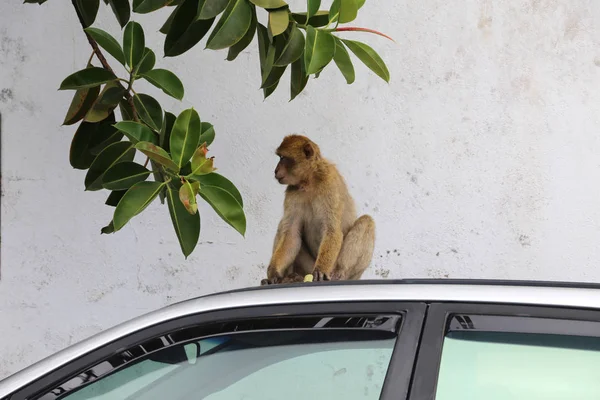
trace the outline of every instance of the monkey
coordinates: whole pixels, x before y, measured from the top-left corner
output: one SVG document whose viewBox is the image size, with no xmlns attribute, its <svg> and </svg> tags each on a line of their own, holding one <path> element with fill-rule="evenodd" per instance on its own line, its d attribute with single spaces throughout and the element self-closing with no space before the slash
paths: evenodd
<svg viewBox="0 0 600 400">
<path fill-rule="evenodd" d="M 285 136 L 275 153 L 279 158 L 274 174 L 279 184 L 286 186 L 283 215 L 278 225 L 273 245 L 271 258 L 267 271 L 267 279 L 261 280 L 261 285 L 267 285 L 292 282 L 301 282 L 300 278 L 312 273 L 313 281 L 342 280 L 358 280 L 370 264 L 373 256 L 375 240 L 375 222 L 370 215 L 357 216 L 354 201 L 349 192 L 345 181 L 335 165 L 322 156 L 319 146 L 307 137 L 302 135 L 293 134 Z"/>
</svg>

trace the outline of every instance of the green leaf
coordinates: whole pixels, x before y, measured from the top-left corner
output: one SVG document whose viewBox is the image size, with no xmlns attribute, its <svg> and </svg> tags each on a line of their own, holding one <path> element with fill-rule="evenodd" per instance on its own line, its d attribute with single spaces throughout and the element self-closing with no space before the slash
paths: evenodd
<svg viewBox="0 0 600 400">
<path fill-rule="evenodd" d="M 92 155 L 96 156 L 106 148 L 110 145 L 119 141 L 123 138 L 123 133 L 116 129 L 113 125 L 115 121 L 114 113 L 111 113 L 108 118 L 101 122 L 96 133 L 90 142 L 89 151 Z"/>
<path fill-rule="evenodd" d="M 359 9 L 362 8 L 363 5 L 365 4 L 366 0 L 357 0 L 357 4 Z"/>
<path fill-rule="evenodd" d="M 250 27 L 242 39 L 229 48 L 227 59 L 229 61 L 233 60 L 244 50 L 249 46 L 253 39 L 256 32 L 257 22 L 258 24 L 257 18 L 256 11 L 255 7 L 252 7 L 252 18 Z"/>
<path fill-rule="evenodd" d="M 86 28 L 93 24 L 96 18 L 99 8 L 99 0 L 75 0 L 75 5 L 81 17 L 85 29 Z"/>
<path fill-rule="evenodd" d="M 159 164 L 152 160 L 150 162 L 153 171 L 152 172 L 155 181 L 160 182 L 165 182 L 166 180 L 162 170 L 160 170 Z M 159 196 L 161 204 L 164 204 L 165 196 L 166 198 L 165 191 L 166 190 L 161 190 L 161 192 L 159 192 Z"/>
<path fill-rule="evenodd" d="M 156 144 L 157 139 L 155 135 L 146 125 L 133 121 L 122 121 L 115 124 L 114 127 L 124 134 L 131 142 L 135 144 L 139 142 L 150 142 Z"/>
<path fill-rule="evenodd" d="M 170 3 L 170 0 L 133 0 L 133 11 L 137 13 L 143 14 L 152 12 L 157 10 L 165 6 Z"/>
<path fill-rule="evenodd" d="M 275 9 L 288 6 L 288 5 L 285 1 L 281 0 L 250 0 L 251 3 L 255 4 L 255 5 L 265 9 Z"/>
<path fill-rule="evenodd" d="M 159 30 L 160 33 L 166 34 L 168 33 L 171 27 L 176 14 L 178 10 L 178 9 L 182 6 L 178 5 L 169 16 L 165 22 Z"/>
<path fill-rule="evenodd" d="M 221 186 L 217 180 L 211 183 L 213 184 L 200 182 L 201 186 L 199 190 L 199 194 L 215 211 L 223 220 L 239 232 L 243 236 L 245 235 L 246 227 L 246 218 L 242 206 L 233 194 L 228 190 L 230 188 L 227 184 L 225 187 Z"/>
<path fill-rule="evenodd" d="M 272 35 L 273 36 L 277 36 L 285 32 L 290 22 L 288 8 L 282 9 L 269 12 L 269 29 Z"/>
<path fill-rule="evenodd" d="M 121 191 L 112 191 L 108 197 L 105 203 L 105 204 L 109 206 L 116 207 L 121 199 L 124 195 L 126 193 L 126 189 Z M 112 220 L 111 223 L 112 225 Z"/>
<path fill-rule="evenodd" d="M 198 19 L 205 20 L 214 18 L 225 10 L 230 0 L 200 0 L 198 6 L 196 17 Z"/>
<path fill-rule="evenodd" d="M 344 46 L 342 41 L 336 38 L 336 49 L 335 53 L 334 58 L 335 63 L 342 73 L 348 84 L 352 84 L 355 80 L 355 73 L 353 65 L 349 54 Z"/>
<path fill-rule="evenodd" d="M 182 100 L 184 96 L 184 87 L 182 81 L 173 73 L 165 69 L 154 69 L 143 74 L 142 77 L 155 86 L 160 89 L 166 94 L 171 96 L 179 100 Z"/>
<path fill-rule="evenodd" d="M 112 72 L 100 67 L 88 67 L 70 75 L 64 79 L 60 86 L 59 90 L 74 90 L 99 86 L 105 83 L 116 80 L 118 78 Z"/>
<path fill-rule="evenodd" d="M 124 141 L 120 141 L 107 146 L 95 159 L 91 165 L 86 175 L 84 183 L 87 191 L 94 191 L 102 189 L 102 179 L 105 172 L 114 165 L 126 161 L 132 161 L 135 154 L 135 150 L 130 142 Z"/>
<path fill-rule="evenodd" d="M 356 19 L 358 11 L 358 5 L 357 0 L 334 0 L 331 6 L 329 13 L 331 22 L 335 22 L 344 23 L 350 22 Z"/>
<path fill-rule="evenodd" d="M 196 246 L 199 238 L 201 226 L 200 219 L 200 212 L 193 215 L 188 213 L 178 197 L 177 191 L 173 189 L 167 189 L 167 200 L 170 216 L 181 248 L 183 253 L 186 258 L 192 253 Z"/>
<path fill-rule="evenodd" d="M 294 100 L 304 89 L 306 87 L 308 80 L 304 63 L 304 58 L 301 57 L 292 64 L 291 71 L 291 81 L 290 90 L 291 96 L 290 101 Z"/>
<path fill-rule="evenodd" d="M 206 34 L 210 29 L 215 19 L 203 20 L 196 20 L 196 14 L 199 2 L 198 0 L 186 0 L 176 9 L 165 40 L 164 49 L 165 56 L 171 57 L 183 54 L 197 44 Z"/>
<path fill-rule="evenodd" d="M 150 174 L 148 169 L 141 165 L 131 161 L 125 161 L 117 164 L 108 169 L 103 176 L 103 188 L 111 190 L 124 190 L 128 189 L 138 182 L 145 181 Z"/>
<path fill-rule="evenodd" d="M 135 68 L 142 59 L 145 49 L 145 37 L 142 26 L 138 23 L 134 21 L 130 21 L 125 28 L 123 38 L 123 48 L 127 64 L 131 69 Z"/>
<path fill-rule="evenodd" d="M 190 175 L 205 175 L 216 171 L 213 165 L 214 157 L 208 158 L 206 156 L 208 150 L 207 149 L 205 144 L 203 144 L 197 148 L 192 158 L 191 163 L 191 168 L 192 170 Z"/>
<path fill-rule="evenodd" d="M 122 49 L 120 45 L 115 38 L 108 33 L 102 30 L 97 28 L 90 27 L 85 29 L 85 30 L 97 43 L 123 65 L 125 65 L 125 56 Z"/>
<path fill-rule="evenodd" d="M 261 86 L 262 89 L 268 88 L 276 84 L 281 78 L 285 71 L 287 66 L 278 67 L 274 67 L 271 68 L 269 73 L 264 79 Z M 268 62 L 272 64 L 275 56 L 275 51 L 276 53 L 275 47 L 271 46 L 269 50 L 270 54 L 268 57 Z"/>
<path fill-rule="evenodd" d="M 319 10 L 321 4 L 321 0 L 307 0 L 307 18 L 310 19 L 310 17 L 314 16 Z"/>
<path fill-rule="evenodd" d="M 274 63 L 275 66 L 285 66 L 292 63 L 301 57 L 304 50 L 305 44 L 305 40 L 304 36 L 300 30 L 295 24 L 292 28 L 286 44 L 280 56 Z"/>
<path fill-rule="evenodd" d="M 198 114 L 192 107 L 182 112 L 177 118 L 173 126 L 170 138 L 170 150 L 174 162 L 178 165 L 179 169 L 189 161 L 198 145 L 201 129 L 201 122 Z"/>
<path fill-rule="evenodd" d="M 309 75 L 313 74 L 322 69 L 333 59 L 335 51 L 335 42 L 334 38 L 330 33 L 308 26 L 305 47 L 304 57 L 307 74 Z"/>
<path fill-rule="evenodd" d="M 135 146 L 136 149 L 140 151 L 147 156 L 152 160 L 160 164 L 173 171 L 178 172 L 180 168 L 173 161 L 169 155 L 165 150 L 158 146 L 150 142 L 145 142 L 139 141 Z"/>
<path fill-rule="evenodd" d="M 71 125 L 81 120 L 85 115 L 95 101 L 101 88 L 97 85 L 96 87 L 80 89 L 76 91 L 64 120 L 63 125 Z"/>
<path fill-rule="evenodd" d="M 116 81 L 107 83 L 102 91 L 99 95 L 90 109 L 85 115 L 84 120 L 88 122 L 98 122 L 107 118 L 117 106 L 125 93 L 125 89 Z"/>
<path fill-rule="evenodd" d="M 214 140 L 215 138 L 215 131 L 213 125 L 207 122 L 202 122 L 201 125 L 201 132 L 202 132 L 200 136 L 199 141 L 200 144 L 204 143 L 208 146 L 210 146 Z"/>
<path fill-rule="evenodd" d="M 76 169 L 80 169 L 84 170 L 89 168 L 96 157 L 98 153 L 94 150 L 99 147 L 102 143 L 107 141 L 113 134 L 111 127 L 115 120 L 114 112 L 106 119 L 99 123 L 90 123 L 83 121 L 79 126 L 72 140 L 69 155 L 69 160 L 72 167 Z M 106 142 L 106 145 L 111 144 Z"/>
<path fill-rule="evenodd" d="M 127 100 L 126 99 L 122 99 L 119 103 L 119 108 L 121 112 L 121 116 L 123 120 L 135 120 L 133 110 L 131 106 Z"/>
<path fill-rule="evenodd" d="M 329 24 L 329 10 L 319 10 L 313 15 L 309 18 L 307 24 L 307 13 L 292 13 L 292 18 L 299 24 L 312 26 L 316 28 L 325 26 Z"/>
<path fill-rule="evenodd" d="M 180 201 L 185 208 L 188 213 L 192 215 L 197 214 L 198 208 L 196 201 L 196 193 L 191 185 L 188 181 L 184 181 L 179 190 L 179 197 Z"/>
<path fill-rule="evenodd" d="M 137 77 L 150 71 L 154 68 L 156 60 L 155 53 L 150 49 L 146 47 L 144 51 L 144 54 L 134 73 Z"/>
<path fill-rule="evenodd" d="M 276 89 L 280 81 L 281 80 L 277 80 L 274 84 L 268 87 L 263 88 L 264 97 L 265 101 Z"/>
<path fill-rule="evenodd" d="M 348 40 L 342 39 L 343 43 L 370 69 L 377 75 L 384 80 L 389 83 L 390 78 L 390 74 L 385 63 L 377 53 L 372 48 L 365 44 L 357 41 Z"/>
<path fill-rule="evenodd" d="M 214 50 L 223 49 L 231 46 L 240 41 L 250 27 L 252 20 L 252 8 L 247 0 L 231 0 L 231 1 L 218 22 L 208 39 L 206 48 Z"/>
<path fill-rule="evenodd" d="M 108 0 L 111 7 L 122 29 L 129 21 L 131 12 L 130 7 L 129 0 Z"/>
<path fill-rule="evenodd" d="M 239 204 L 243 207 L 244 203 L 241 194 L 234 184 L 229 180 L 223 176 L 215 172 L 209 174 L 200 176 L 191 176 L 190 178 L 196 181 L 202 185 L 213 186 L 217 186 L 225 190 L 233 196 Z"/>
<path fill-rule="evenodd" d="M 109 234 L 114 233 L 114 225 L 112 221 L 109 224 L 101 229 L 101 234 Z"/>
<path fill-rule="evenodd" d="M 163 120 L 163 127 L 161 128 L 159 145 L 168 152 L 170 151 L 170 137 L 172 129 L 176 119 L 176 116 L 170 112 L 165 112 L 165 116 Z"/>
<path fill-rule="evenodd" d="M 114 213 L 113 220 L 115 232 L 122 228 L 134 217 L 141 213 L 158 195 L 165 183 L 150 181 L 144 181 L 136 184 L 130 188 L 119 202 Z"/>
<path fill-rule="evenodd" d="M 163 112 L 161 107 L 157 100 L 150 96 L 142 93 L 133 95 L 134 104 L 141 120 L 158 133 L 160 131 L 162 124 Z"/>
</svg>

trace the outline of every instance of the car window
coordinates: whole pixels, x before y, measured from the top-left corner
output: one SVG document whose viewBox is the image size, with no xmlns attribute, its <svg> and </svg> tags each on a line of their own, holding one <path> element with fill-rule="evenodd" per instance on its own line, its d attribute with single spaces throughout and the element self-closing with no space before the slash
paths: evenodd
<svg viewBox="0 0 600 400">
<path fill-rule="evenodd" d="M 139 400 L 162 399 L 253 400 L 280 399 L 285 396 L 286 400 L 375 399 L 379 398 L 396 339 L 396 333 L 387 331 L 334 329 L 320 330 L 261 331 L 213 337 L 186 344 L 187 359 L 176 361 L 155 361 L 160 359 L 169 360 L 168 352 L 175 351 L 173 346 L 166 348 L 153 355 L 154 360 L 146 359 L 120 369 L 62 398 L 70 400 L 97 400 L 116 399 Z"/>
<path fill-rule="evenodd" d="M 501 400 L 560 400 L 567 399 L 571 400 L 600 399 L 600 338 L 591 336 L 578 336 L 552 333 L 512 332 L 505 328 L 497 331 L 449 331 L 444 338 L 435 400 L 468 400 L 472 399 Z M 550 318 L 543 322 L 549 327 L 554 323 Z M 600 332 L 595 324 L 596 333 Z"/>
</svg>

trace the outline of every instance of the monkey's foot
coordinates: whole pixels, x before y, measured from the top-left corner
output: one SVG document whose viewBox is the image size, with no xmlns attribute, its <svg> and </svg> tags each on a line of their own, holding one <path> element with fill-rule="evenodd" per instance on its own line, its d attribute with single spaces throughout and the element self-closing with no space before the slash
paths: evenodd
<svg viewBox="0 0 600 400">
<path fill-rule="evenodd" d="M 315 269 L 312 274 L 313 278 L 313 282 L 325 281 L 329 281 L 330 279 L 330 277 L 326 274 L 317 269 Z"/>
<path fill-rule="evenodd" d="M 281 283 L 281 279 L 276 277 L 275 277 L 271 279 L 265 279 L 261 280 L 261 286 L 268 285 L 272 285 L 276 284 Z"/>
</svg>

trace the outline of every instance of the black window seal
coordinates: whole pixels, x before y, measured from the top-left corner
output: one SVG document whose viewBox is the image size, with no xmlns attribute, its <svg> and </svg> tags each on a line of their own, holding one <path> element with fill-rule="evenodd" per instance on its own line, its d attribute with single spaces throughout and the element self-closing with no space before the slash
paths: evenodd
<svg viewBox="0 0 600 400">
<path fill-rule="evenodd" d="M 426 307 L 424 303 L 390 301 L 374 302 L 351 302 L 335 302 L 243 307 L 214 311 L 191 315 L 170 320 L 148 327 L 100 347 L 54 370 L 14 392 L 8 399 L 13 400 L 35 399 L 60 383 L 82 372 L 101 361 L 145 341 L 185 328 L 209 323 L 224 322 L 252 318 L 264 319 L 282 316 L 297 316 L 308 317 L 326 314 L 341 315 L 372 314 L 406 314 L 402 321 L 402 326 L 399 330 L 399 339 L 396 344 L 383 386 L 381 399 L 398 399 L 398 391 L 407 393 L 410 376 L 398 377 L 396 371 L 412 370 L 416 350 L 410 357 L 402 348 L 402 357 L 396 356 L 401 343 L 411 348 L 416 348 Z M 407 323 L 415 319 L 417 324 Z"/>
<path fill-rule="evenodd" d="M 436 394 L 443 342 L 450 323 L 450 317 L 456 314 L 463 314 L 541 318 L 564 320 L 600 322 L 600 311 L 577 308 L 522 305 L 516 304 L 458 303 L 431 303 L 428 309 L 417 359 L 408 400 L 434 400 Z M 520 332 L 520 328 L 515 328 L 514 332 Z"/>
</svg>

